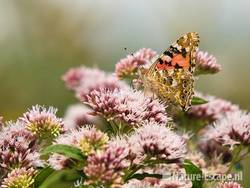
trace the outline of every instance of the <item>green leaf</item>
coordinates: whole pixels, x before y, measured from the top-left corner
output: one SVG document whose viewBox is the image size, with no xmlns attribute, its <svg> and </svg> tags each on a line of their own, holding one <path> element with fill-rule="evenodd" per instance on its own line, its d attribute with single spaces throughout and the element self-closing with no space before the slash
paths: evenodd
<svg viewBox="0 0 250 188">
<path fill-rule="evenodd" d="M 194 105 L 199 105 L 203 104 L 208 103 L 208 101 L 199 97 L 195 96 L 192 98 L 191 104 Z"/>
<path fill-rule="evenodd" d="M 192 188 L 202 188 L 202 186 L 204 182 L 204 181 L 201 169 L 195 165 L 189 160 L 185 160 L 183 164 L 184 166 L 184 168 L 187 174 L 191 180 L 192 182 Z"/>
<path fill-rule="evenodd" d="M 83 161 L 86 160 L 86 156 L 83 155 L 80 149 L 69 145 L 57 144 L 55 145 L 53 145 L 49 146 L 42 151 L 42 155 L 46 155 L 52 153 L 58 153 L 73 159 L 75 159 L 79 161 Z"/>
<path fill-rule="evenodd" d="M 35 180 L 34 184 L 35 188 L 41 187 L 39 186 L 43 184 L 42 183 L 46 180 L 47 177 L 51 175 L 54 171 L 54 169 L 52 169 L 52 168 L 48 166 L 49 167 L 46 167 L 39 171 L 35 178 Z"/>
</svg>

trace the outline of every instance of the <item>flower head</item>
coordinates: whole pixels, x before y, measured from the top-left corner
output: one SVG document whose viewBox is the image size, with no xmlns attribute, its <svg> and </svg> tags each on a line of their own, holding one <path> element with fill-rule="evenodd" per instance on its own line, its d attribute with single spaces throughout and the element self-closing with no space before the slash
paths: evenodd
<svg viewBox="0 0 250 188">
<path fill-rule="evenodd" d="M 193 106 L 189 109 L 188 113 L 193 117 L 201 119 L 205 119 L 211 122 L 219 119 L 223 117 L 225 114 L 237 111 L 239 110 L 239 106 L 235 105 L 228 101 L 212 96 L 205 96 L 201 94 L 198 93 L 200 96 L 208 101 L 208 103 Z"/>
<path fill-rule="evenodd" d="M 243 188 L 241 185 L 236 182 L 224 182 L 226 183 L 221 183 L 216 187 L 219 188 Z"/>
<path fill-rule="evenodd" d="M 139 66 L 144 65 L 150 62 L 151 59 L 157 55 L 157 53 L 151 49 L 143 48 L 139 50 L 134 54 L 133 55 L 129 55 L 125 58 L 121 59 L 116 65 L 116 69 L 115 72 L 117 77 L 121 79 L 122 78 L 129 77 L 135 75 Z"/>
<path fill-rule="evenodd" d="M 238 112 L 228 114 L 225 118 L 219 120 L 213 125 L 208 126 L 205 130 L 202 136 L 203 140 L 205 140 L 209 141 L 213 140 L 223 145 L 227 145 L 232 146 L 236 144 L 250 144 L 250 116 L 248 113 L 240 111 L 236 111 Z"/>
<path fill-rule="evenodd" d="M 28 188 L 32 187 L 32 186 L 34 182 L 34 178 L 36 171 L 32 168 L 27 169 L 25 168 L 16 168 L 11 171 L 3 181 L 1 187 L 2 188 Z"/>
<path fill-rule="evenodd" d="M 70 145 L 76 147 L 80 149 L 84 155 L 88 155 L 102 149 L 107 145 L 109 138 L 106 133 L 104 133 L 92 126 L 85 126 L 87 127 L 83 127 L 78 130 L 71 130 L 71 131 L 60 136 L 56 139 L 55 144 L 63 144 Z M 60 154 L 52 154 L 49 159 L 49 163 L 54 169 L 59 170 L 70 166 L 71 162 L 68 157 L 66 157 Z"/>
<path fill-rule="evenodd" d="M 82 137 L 79 141 L 79 147 L 85 155 L 88 155 L 103 148 L 108 142 L 109 138 L 106 133 L 101 132 L 100 130 L 96 130 L 96 128 L 92 127 L 93 128 L 85 129 L 83 132 Z"/>
<path fill-rule="evenodd" d="M 26 129 L 43 138 L 52 137 L 56 137 L 65 131 L 64 129 L 64 125 L 62 119 L 57 117 L 56 115 L 57 109 L 50 107 L 49 106 L 48 111 L 45 107 L 37 105 L 32 107 L 29 111 L 23 114 L 23 117 L 19 118 L 19 120 L 25 124 Z"/>
<path fill-rule="evenodd" d="M 160 125 L 156 123 L 148 123 L 139 128 L 135 130 L 135 133 L 128 138 L 128 141 L 131 146 L 132 153 L 136 154 L 138 157 L 143 159 L 147 156 L 157 157 L 157 158 L 169 160 L 177 160 L 185 156 L 186 150 L 186 145 L 184 139 L 180 136 L 171 131 L 171 130 L 163 125 Z"/>
<path fill-rule="evenodd" d="M 86 68 L 87 72 L 86 70 L 85 72 L 85 67 L 78 67 L 76 68 L 72 68 L 67 71 L 62 77 L 63 82 L 64 81 L 67 88 L 73 90 L 80 86 L 82 78 L 86 76 L 89 72 L 88 71 L 89 69 Z M 92 73 L 95 74 L 96 72 L 95 73 L 94 69 Z M 98 71 L 97 75 L 99 73 Z"/>
<path fill-rule="evenodd" d="M 110 74 L 107 73 L 96 68 L 89 68 L 82 66 L 82 67 L 71 69 L 63 76 L 63 80 L 65 81 L 66 86 L 74 91 L 75 91 L 76 97 L 82 101 L 85 101 L 86 95 L 88 95 L 91 91 L 95 90 L 99 90 L 105 88 L 109 90 L 119 89 L 125 87 L 127 87 L 125 83 L 121 81 L 118 80 L 114 75 Z"/>
<path fill-rule="evenodd" d="M 90 93 L 87 97 L 86 103 L 93 109 L 93 115 L 101 115 L 107 119 L 108 121 L 113 120 L 125 123 L 129 125 L 140 125 L 144 122 L 156 122 L 166 124 L 168 120 L 166 114 L 164 105 L 157 100 L 149 97 L 144 96 L 141 92 L 137 91 L 127 90 L 119 90 L 111 91 L 104 90 L 100 91 L 94 91 Z"/>
<path fill-rule="evenodd" d="M 15 123 L 9 122 L 7 126 L 3 128 L 3 129 L 0 133 L 0 168 L 5 169 L 5 171 L 15 168 L 24 167 L 28 168 L 29 167 L 33 167 L 42 166 L 43 162 L 39 159 L 39 153 L 37 152 L 36 137 L 36 136 L 29 131 L 25 129 L 24 125 L 20 122 Z"/>
<path fill-rule="evenodd" d="M 196 74 L 214 74 L 220 71 L 221 69 L 221 65 L 217 63 L 217 59 L 212 55 L 210 55 L 206 52 L 200 51 L 198 51 L 196 57 Z"/>
<path fill-rule="evenodd" d="M 127 160 L 126 160 L 128 155 L 129 149 L 125 146 L 127 145 L 121 145 L 119 141 L 117 143 L 116 140 L 111 140 L 106 148 L 106 149 L 98 151 L 94 153 L 89 156 L 87 161 L 87 165 L 84 169 L 84 171 L 88 178 L 88 180 L 87 184 L 91 184 L 95 183 L 109 187 L 121 187 L 122 183 L 123 183 L 122 179 L 123 171 L 129 164 Z"/>
<path fill-rule="evenodd" d="M 65 128 L 68 130 L 78 128 L 87 124 L 93 124 L 98 121 L 98 118 L 96 116 L 90 115 L 91 109 L 89 109 L 86 105 L 80 104 L 77 104 L 69 106 L 65 114 L 64 119 Z"/>
</svg>

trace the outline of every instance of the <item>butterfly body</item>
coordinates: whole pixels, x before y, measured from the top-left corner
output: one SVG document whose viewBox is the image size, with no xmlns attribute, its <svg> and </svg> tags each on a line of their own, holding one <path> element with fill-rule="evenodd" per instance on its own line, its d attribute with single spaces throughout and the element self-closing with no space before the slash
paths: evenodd
<svg viewBox="0 0 250 188">
<path fill-rule="evenodd" d="M 145 89 L 149 90 L 155 94 L 164 101 L 165 101 L 169 104 L 180 106 L 183 110 L 187 110 L 190 107 L 192 98 L 194 94 L 194 78 L 193 74 L 195 67 L 195 57 L 198 46 L 199 39 L 198 34 L 193 32 L 194 33 L 188 33 L 184 35 L 180 38 L 167 49 L 151 66 L 148 70 L 144 71 L 142 78 L 144 85 Z"/>
</svg>

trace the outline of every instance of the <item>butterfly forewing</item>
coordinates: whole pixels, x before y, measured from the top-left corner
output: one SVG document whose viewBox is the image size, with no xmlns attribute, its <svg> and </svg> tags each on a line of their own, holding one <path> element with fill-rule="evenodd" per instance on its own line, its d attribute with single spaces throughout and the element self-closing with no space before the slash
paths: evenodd
<svg viewBox="0 0 250 188">
<path fill-rule="evenodd" d="M 167 49 L 151 66 L 144 76 L 144 85 L 146 89 L 150 89 L 154 93 L 160 98 L 170 104 L 174 105 L 178 105 L 182 107 L 182 109 L 186 110 L 189 108 L 194 92 L 194 79 L 193 74 L 195 67 L 195 60 L 196 52 L 198 48 L 199 38 L 198 34 L 196 32 L 192 32 L 186 34 L 182 36 Z"/>
</svg>

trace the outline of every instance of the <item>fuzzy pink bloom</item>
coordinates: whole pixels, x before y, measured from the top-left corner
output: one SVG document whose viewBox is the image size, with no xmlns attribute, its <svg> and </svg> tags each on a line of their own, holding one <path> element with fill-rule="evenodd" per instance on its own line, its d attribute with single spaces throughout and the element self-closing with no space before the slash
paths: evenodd
<svg viewBox="0 0 250 188">
<path fill-rule="evenodd" d="M 90 93 L 87 97 L 86 103 L 93 109 L 93 115 L 100 115 L 106 118 L 108 121 L 113 120 L 122 122 L 126 123 L 130 125 L 140 125 L 144 122 L 156 122 L 166 124 L 168 120 L 165 110 L 165 106 L 156 99 L 153 99 L 149 97 L 144 96 L 142 92 L 138 91 L 126 90 L 119 90 L 111 91 L 104 90 L 100 91 L 94 91 Z"/>
<path fill-rule="evenodd" d="M 139 158 L 144 158 L 147 156 L 153 156 L 162 159 L 173 160 L 177 160 L 185 156 L 186 150 L 186 144 L 184 139 L 180 136 L 171 131 L 171 130 L 163 125 L 160 125 L 156 123 L 149 123 L 135 130 L 135 133 L 128 138 L 128 141 L 131 146 L 132 153 L 136 154 Z"/>
<path fill-rule="evenodd" d="M 47 110 L 46 108 L 42 106 L 37 105 L 32 107 L 29 111 L 23 114 L 23 117 L 19 118 L 20 121 L 23 122 L 27 130 L 28 130 L 41 137 L 45 136 L 46 137 L 50 136 L 55 137 L 59 135 L 65 131 L 64 126 L 62 119 L 57 117 L 56 115 L 57 109 L 50 107 Z"/>
<path fill-rule="evenodd" d="M 80 149 L 84 155 L 88 155 L 98 150 L 100 150 L 104 148 L 107 144 L 109 139 L 107 135 L 99 130 L 98 130 L 92 126 L 85 126 L 87 127 L 83 127 L 78 130 L 71 130 L 71 131 L 60 136 L 56 139 L 55 144 L 63 144 L 70 145 L 76 147 Z M 49 159 L 49 163 L 54 169 L 59 170 L 64 169 L 62 168 L 70 167 L 72 164 L 69 158 L 64 156 L 60 154 L 52 154 Z"/>
<path fill-rule="evenodd" d="M 81 80 L 84 77 L 90 72 L 86 71 L 85 72 L 85 67 L 81 67 L 77 68 L 73 68 L 69 69 L 62 77 L 63 82 L 64 81 L 67 88 L 73 90 L 78 87 L 80 86 Z M 95 73 L 94 69 L 92 73 L 95 74 Z M 98 71 L 97 75 L 99 73 Z M 87 67 L 86 69 L 88 70 Z"/>
<path fill-rule="evenodd" d="M 242 143 L 243 144 L 250 144 L 250 116 L 248 113 L 240 111 L 236 111 L 238 112 L 228 114 L 225 118 L 219 120 L 213 125 L 208 126 L 205 130 L 202 136 L 203 140 L 208 141 L 214 140 L 219 143 L 223 145 L 227 145 L 231 146 Z"/>
<path fill-rule="evenodd" d="M 210 55 L 206 52 L 200 51 L 198 51 L 196 57 L 196 74 L 213 74 L 219 72 L 221 69 L 221 65 L 217 63 L 217 59 L 212 55 Z"/>
<path fill-rule="evenodd" d="M 65 114 L 64 119 L 65 128 L 68 130 L 78 128 L 87 124 L 95 124 L 98 120 L 98 118 L 96 116 L 90 115 L 91 109 L 89 109 L 86 105 L 80 104 L 77 104 L 69 106 Z"/>
<path fill-rule="evenodd" d="M 239 106 L 235 105 L 228 101 L 219 98 L 213 97 L 215 96 L 203 95 L 198 93 L 200 96 L 208 101 L 208 103 L 193 106 L 189 109 L 188 114 L 196 118 L 205 119 L 211 122 L 219 119 L 223 117 L 225 114 L 237 111 L 239 110 Z"/>
<path fill-rule="evenodd" d="M 36 136 L 29 131 L 25 129 L 23 124 L 20 122 L 15 123 L 9 122 L 9 124 L 1 130 L 0 135 L 1 140 L 0 141 L 0 168 L 7 170 L 12 169 L 18 167 L 33 167 L 42 166 L 43 162 L 39 159 L 39 154 L 37 150 L 36 140 Z"/>
<path fill-rule="evenodd" d="M 221 183 L 216 187 L 219 188 L 243 188 L 241 185 L 236 182 L 224 182 L 226 183 Z"/>
<path fill-rule="evenodd" d="M 105 150 L 101 150 L 94 153 L 89 156 L 87 161 L 87 165 L 84 169 L 84 171 L 88 178 L 87 184 L 90 184 L 95 183 L 109 187 L 121 187 L 122 183 L 123 183 L 122 179 L 123 171 L 129 164 L 127 160 L 126 161 L 129 151 L 128 147 L 125 145 L 120 144 L 120 142 L 115 140 L 112 140 L 108 145 Z"/>
<path fill-rule="evenodd" d="M 63 80 L 65 81 L 66 86 L 70 89 L 75 91 L 76 97 L 82 101 L 84 101 L 87 94 L 88 95 L 91 91 L 95 90 L 99 90 L 105 88 L 109 90 L 119 89 L 128 86 L 123 82 L 119 81 L 114 75 L 107 73 L 96 68 L 89 68 L 82 66 L 82 67 L 71 69 L 63 76 Z"/>
<path fill-rule="evenodd" d="M 27 188 L 32 187 L 32 186 L 34 182 L 34 178 L 36 171 L 32 168 L 27 169 L 25 168 L 15 168 L 17 169 L 13 169 L 10 173 L 9 172 L 6 178 L 5 177 L 2 183 L 1 188 Z"/>
<path fill-rule="evenodd" d="M 133 55 L 129 55 L 125 58 L 121 59 L 116 65 L 116 69 L 115 72 L 117 77 L 119 78 L 123 78 L 135 75 L 137 70 L 139 66 L 144 65 L 150 62 L 151 59 L 157 55 L 157 52 L 154 51 L 150 49 L 144 48 L 143 48 L 139 50 L 134 54 Z"/>
</svg>

